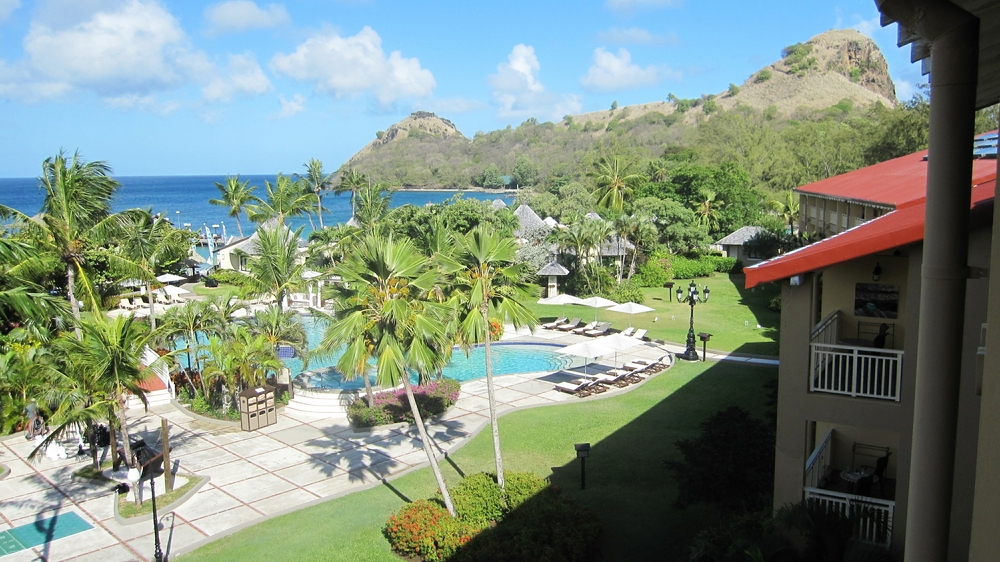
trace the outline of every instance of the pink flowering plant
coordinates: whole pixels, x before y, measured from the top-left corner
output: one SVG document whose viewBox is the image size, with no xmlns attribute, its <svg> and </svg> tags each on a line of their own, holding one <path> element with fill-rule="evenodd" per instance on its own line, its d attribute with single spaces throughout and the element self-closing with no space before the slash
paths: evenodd
<svg viewBox="0 0 1000 562">
<path fill-rule="evenodd" d="M 362 396 L 348 406 L 348 414 L 355 427 L 367 427 L 402 422 L 412 423 L 414 421 L 404 389 L 398 389 L 394 391 L 380 392 L 373 397 L 373 403 L 370 408 Z M 414 396 L 420 412 L 423 417 L 431 416 L 444 412 L 457 401 L 460 391 L 460 383 L 453 379 L 441 378 L 413 387 Z"/>
</svg>

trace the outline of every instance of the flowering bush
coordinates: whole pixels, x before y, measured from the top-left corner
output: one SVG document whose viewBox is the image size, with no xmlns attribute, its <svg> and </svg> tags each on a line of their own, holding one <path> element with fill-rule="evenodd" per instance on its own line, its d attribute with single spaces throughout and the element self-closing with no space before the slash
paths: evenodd
<svg viewBox="0 0 1000 562">
<path fill-rule="evenodd" d="M 368 408 L 364 398 L 359 398 L 349 405 L 348 414 L 353 425 L 357 427 L 366 427 L 401 422 L 413 423 L 414 419 L 404 389 L 399 389 L 394 391 L 377 393 L 373 398 L 372 408 Z M 425 417 L 438 414 L 450 407 L 457 401 L 461 388 L 459 382 L 453 379 L 443 378 L 413 387 L 414 397 L 421 415 Z"/>
<path fill-rule="evenodd" d="M 504 327 L 502 323 L 499 319 L 494 318 L 490 318 L 488 321 L 489 325 L 490 341 L 498 341 L 504 332 Z"/>
<path fill-rule="evenodd" d="M 445 560 L 454 554 L 461 546 L 469 541 L 475 532 L 471 526 L 450 516 L 445 508 L 438 503 L 427 500 L 418 500 L 402 507 L 399 512 L 391 516 L 383 529 L 383 533 L 397 553 L 407 557 L 419 557 L 428 562 Z"/>
</svg>

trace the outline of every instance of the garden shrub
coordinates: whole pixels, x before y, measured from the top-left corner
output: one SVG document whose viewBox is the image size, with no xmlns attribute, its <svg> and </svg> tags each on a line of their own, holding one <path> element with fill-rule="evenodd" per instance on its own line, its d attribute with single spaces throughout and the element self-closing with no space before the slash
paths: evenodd
<svg viewBox="0 0 1000 562">
<path fill-rule="evenodd" d="M 477 473 L 466 476 L 457 486 L 450 489 L 451 496 L 458 518 L 463 522 L 479 530 L 485 529 L 496 521 L 500 520 L 504 512 L 504 503 L 501 490 L 495 479 L 495 475 L 484 473 Z"/>
<path fill-rule="evenodd" d="M 778 296 L 773 297 L 768 304 L 768 309 L 777 312 L 781 312 L 781 295 L 776 295 Z"/>
<path fill-rule="evenodd" d="M 761 83 L 771 79 L 772 73 L 769 68 L 765 68 L 758 72 L 755 78 L 755 83 Z"/>
<path fill-rule="evenodd" d="M 715 272 L 724 273 L 735 273 L 736 272 L 737 259 L 723 256 L 711 255 L 702 256 L 702 261 L 707 261 L 711 263 Z"/>
<path fill-rule="evenodd" d="M 616 302 L 623 303 L 628 301 L 639 303 L 643 302 L 644 295 L 637 281 L 629 280 L 621 283 L 610 288 L 605 292 L 604 296 Z"/>
<path fill-rule="evenodd" d="M 695 260 L 682 256 L 674 256 L 671 265 L 671 270 L 672 278 L 676 280 L 681 279 L 692 279 L 696 277 L 706 277 L 711 275 L 715 270 L 715 265 L 710 261 L 702 259 Z"/>
<path fill-rule="evenodd" d="M 544 479 L 531 472 L 515 472 L 505 471 L 505 488 L 507 499 L 508 510 L 512 511 L 532 497 L 538 494 L 548 486 L 548 482 Z"/>
<path fill-rule="evenodd" d="M 427 500 L 417 500 L 402 507 L 399 512 L 391 516 L 383 529 L 383 534 L 388 540 L 394 551 L 405 557 L 419 557 L 428 562 L 445 560 L 454 555 L 459 548 L 470 540 L 475 531 L 471 526 L 452 517 L 440 503 Z"/>
<path fill-rule="evenodd" d="M 372 408 L 368 408 L 364 398 L 360 397 L 348 406 L 348 415 L 354 427 L 367 427 L 402 422 L 415 423 L 404 388 L 393 391 L 381 392 L 374 395 Z M 461 388 L 460 383 L 453 379 L 441 378 L 413 387 L 414 397 L 422 417 L 432 416 L 444 412 L 457 401 Z M 380 413 L 368 411 L 377 409 Z"/>
<path fill-rule="evenodd" d="M 235 270 L 219 269 L 211 273 L 211 278 L 220 283 L 232 285 L 241 288 L 246 288 L 251 282 L 249 277 Z"/>
<path fill-rule="evenodd" d="M 639 267 L 639 272 L 633 277 L 633 281 L 643 287 L 662 287 L 666 282 L 670 281 L 670 275 L 667 269 L 670 265 L 668 260 L 664 266 L 664 260 L 651 257 L 647 262 Z"/>
</svg>

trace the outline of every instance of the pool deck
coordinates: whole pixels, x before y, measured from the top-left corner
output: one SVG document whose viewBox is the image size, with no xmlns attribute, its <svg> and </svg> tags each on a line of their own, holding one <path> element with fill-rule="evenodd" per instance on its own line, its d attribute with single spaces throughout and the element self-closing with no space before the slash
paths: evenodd
<svg viewBox="0 0 1000 562">
<path fill-rule="evenodd" d="M 279 412 L 277 424 L 250 433 L 239 428 L 195 419 L 170 405 L 151 408 L 149 412 L 131 411 L 128 417 L 130 435 L 158 444 L 161 419 L 169 421 L 171 460 L 179 465 L 179 472 L 211 477 L 191 498 L 170 513 L 160 512 L 161 540 L 165 556 L 174 557 L 270 517 L 380 484 L 384 481 L 429 464 L 415 427 L 400 424 L 368 431 L 354 431 L 345 418 L 312 416 L 296 412 Z M 91 462 L 88 456 L 56 460 L 45 458 L 30 464 L 26 458 L 34 446 L 19 434 L 0 441 L 0 462 L 12 470 L 0 484 L 0 532 L 72 511 L 94 527 L 66 538 L 0 557 L 0 562 L 18 562 L 38 559 L 113 562 L 151 559 L 154 548 L 150 516 L 126 525 L 116 519 L 112 508 L 116 495 L 110 486 L 73 478 L 72 473 Z M 455 406 L 427 423 L 428 434 L 441 455 L 461 447 L 489 423 L 485 379 L 466 382 Z M 515 409 L 581 400 L 553 389 L 553 384 L 574 378 L 565 374 L 537 373 L 525 375 L 504 375 L 496 378 L 498 410 L 501 414 Z M 617 353 L 618 365 L 633 359 L 655 359 L 667 352 L 683 352 L 683 346 L 648 343 Z M 542 329 L 532 334 L 514 334 L 510 328 L 506 340 L 571 344 L 588 338 Z M 776 360 L 710 352 L 707 359 L 745 362 L 775 366 Z M 587 367 L 592 371 L 613 368 L 614 359 L 610 356 Z M 612 387 L 602 397 L 629 391 Z"/>
</svg>

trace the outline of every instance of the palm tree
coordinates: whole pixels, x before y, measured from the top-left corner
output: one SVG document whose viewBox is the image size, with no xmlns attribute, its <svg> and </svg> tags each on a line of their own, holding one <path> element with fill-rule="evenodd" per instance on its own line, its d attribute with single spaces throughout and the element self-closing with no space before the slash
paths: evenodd
<svg viewBox="0 0 1000 562">
<path fill-rule="evenodd" d="M 795 234 L 797 230 L 797 223 L 800 209 L 798 197 L 790 190 L 785 193 L 785 201 L 773 200 L 769 202 L 770 208 L 777 213 L 780 218 L 789 225 L 789 234 Z"/>
<path fill-rule="evenodd" d="M 220 198 L 208 200 L 210 204 L 229 207 L 229 216 L 237 218 L 236 219 L 239 234 L 242 239 L 244 236 L 241 225 L 240 216 L 245 208 L 260 202 L 259 198 L 253 195 L 258 186 L 249 186 L 249 180 L 241 181 L 238 176 L 228 176 L 225 185 L 218 182 L 214 183 L 220 192 Z"/>
<path fill-rule="evenodd" d="M 287 346 L 292 348 L 301 360 L 303 370 L 308 369 L 310 357 L 307 334 L 303 325 L 297 319 L 297 313 L 293 311 L 283 311 L 276 307 L 269 307 L 263 310 L 258 311 L 252 316 L 248 318 L 248 327 L 253 334 L 264 338 L 275 351 L 280 346 Z"/>
<path fill-rule="evenodd" d="M 325 174 L 323 169 L 323 165 L 321 161 L 317 159 L 310 159 L 308 163 L 304 165 L 307 170 L 306 176 L 300 176 L 301 181 L 304 181 L 309 191 L 315 195 L 317 203 L 319 226 L 321 230 L 324 228 L 322 216 L 323 212 L 322 203 L 322 198 L 325 191 L 329 190 L 335 173 Z"/>
<path fill-rule="evenodd" d="M 366 175 L 359 173 L 356 169 L 352 168 L 343 175 L 339 185 L 334 190 L 334 195 L 339 195 L 347 191 L 351 192 L 352 217 L 355 217 L 355 196 L 358 190 L 370 184 L 369 180 Z"/>
<path fill-rule="evenodd" d="M 344 347 L 344 352 L 336 367 L 348 378 L 365 375 L 368 359 L 375 358 L 377 366 L 377 382 L 384 388 L 393 388 L 402 382 L 426 454 L 448 510 L 454 516 L 455 510 L 414 397 L 409 372 L 414 371 L 423 379 L 439 371 L 446 359 L 445 350 L 450 344 L 444 327 L 449 320 L 450 309 L 428 298 L 429 291 L 438 283 L 439 273 L 408 239 L 398 241 L 389 236 L 371 232 L 359 241 L 345 259 L 333 270 L 346 282 L 338 288 L 338 306 L 334 322 L 326 329 L 321 347 L 328 351 Z"/>
<path fill-rule="evenodd" d="M 593 193 L 598 202 L 598 206 L 618 213 L 622 212 L 625 200 L 631 197 L 632 191 L 636 184 L 646 180 L 642 174 L 630 172 L 631 163 L 624 163 L 617 157 L 611 158 L 601 158 L 595 165 L 595 169 L 590 175 L 595 177 L 597 186 Z"/>
<path fill-rule="evenodd" d="M 222 403 L 223 413 L 227 412 L 237 392 L 245 388 L 258 385 L 265 381 L 269 372 L 275 372 L 283 366 L 274 349 L 264 336 L 251 333 L 247 326 L 240 324 L 231 324 L 223 335 L 213 335 L 209 337 L 208 348 L 208 359 L 205 364 L 203 377 L 209 381 L 221 379 L 223 384 Z"/>
<path fill-rule="evenodd" d="M 205 301 L 191 300 L 182 305 L 169 308 L 163 318 L 163 323 L 160 331 L 161 335 L 174 334 L 183 336 L 187 344 L 185 350 L 188 357 L 188 368 L 200 373 L 202 370 L 199 351 L 201 343 L 198 335 L 210 326 L 205 320 L 211 310 L 209 303 Z M 203 395 L 207 396 L 207 385 L 204 377 L 201 377 L 201 390 Z M 191 388 L 195 391 L 195 386 L 185 370 L 184 373 Z"/>
<path fill-rule="evenodd" d="M 724 205 L 724 201 L 718 200 L 716 192 L 706 188 L 699 190 L 699 196 L 694 206 L 696 224 L 707 227 L 711 233 L 717 233 L 719 229 L 719 210 Z"/>
<path fill-rule="evenodd" d="M 288 177 L 278 173 L 274 185 L 265 180 L 266 198 L 258 200 L 247 207 L 248 215 L 251 220 L 259 224 L 275 218 L 283 225 L 288 218 L 304 215 L 308 215 L 313 206 L 313 194 L 304 191 L 302 184 L 293 181 Z"/>
<path fill-rule="evenodd" d="M 368 184 L 359 188 L 356 194 L 357 206 L 356 204 L 355 218 L 363 230 L 370 231 L 378 228 L 381 222 L 389 214 L 391 194 L 395 191 L 394 187 L 378 182 L 372 184 L 369 180 Z"/>
<path fill-rule="evenodd" d="M 71 366 L 69 370 L 78 379 L 69 385 L 72 394 L 82 388 L 94 394 L 90 396 L 78 396 L 74 399 L 84 401 L 72 403 L 66 412 L 58 410 L 54 421 L 62 423 L 55 433 L 59 434 L 67 428 L 67 424 L 79 422 L 81 418 L 92 419 L 95 414 L 91 409 L 95 404 L 102 404 L 115 413 L 121 432 L 126 458 L 131 458 L 131 449 L 125 412 L 127 400 L 130 393 L 146 404 L 145 390 L 139 385 L 147 376 L 141 361 L 143 351 L 151 338 L 150 332 L 130 314 L 110 319 L 99 313 L 81 323 L 82 339 L 64 338 L 63 348 Z M 35 451 L 42 450 L 47 443 L 43 442 Z"/>
<path fill-rule="evenodd" d="M 109 231 L 110 226 L 120 218 L 111 214 L 111 199 L 120 184 L 110 177 L 111 167 L 102 161 L 83 162 L 76 152 L 70 160 L 61 152 L 44 160 L 39 185 L 45 195 L 40 216 L 33 218 L 11 208 L 4 208 L 2 213 L 15 219 L 17 226 L 34 240 L 39 251 L 58 259 L 65 269 L 67 282 L 67 295 L 74 318 L 80 323 L 80 308 L 77 290 L 78 277 L 84 282 L 83 286 L 94 309 L 98 308 L 97 299 L 86 280 L 84 249 Z"/>
<path fill-rule="evenodd" d="M 135 272 L 145 283 L 146 292 L 149 298 L 150 312 L 149 318 L 152 330 L 156 330 L 155 307 L 155 300 L 152 293 L 153 285 L 156 281 L 156 273 L 164 258 L 169 258 L 172 252 L 178 245 L 181 232 L 173 227 L 168 220 L 154 216 L 148 210 L 126 213 L 120 226 L 116 229 L 115 236 L 129 261 L 139 266 Z"/>
<path fill-rule="evenodd" d="M 529 271 L 525 263 L 515 263 L 518 244 L 514 238 L 498 236 L 491 228 L 482 223 L 466 235 L 455 236 L 459 252 L 456 257 L 456 263 L 459 267 L 455 274 L 456 304 L 461 310 L 459 324 L 460 341 L 466 346 L 477 343 L 484 343 L 485 359 L 485 369 L 498 485 L 505 490 L 504 475 L 499 433 L 491 358 L 490 311 L 502 321 L 509 320 L 518 328 L 526 326 L 532 328 L 538 325 L 538 319 L 523 304 L 531 295 L 533 286 L 525 281 Z"/>
<path fill-rule="evenodd" d="M 63 316 L 67 310 L 64 300 L 54 298 L 33 280 L 40 279 L 50 270 L 45 252 L 25 240 L 16 240 L 8 238 L 0 238 L 0 321 L 11 325 L 32 322 L 38 324 L 48 323 L 50 319 Z M 4 216 L 0 208 L 0 219 Z"/>
<path fill-rule="evenodd" d="M 294 232 L 280 223 L 271 229 L 263 225 L 257 232 L 258 239 L 253 253 L 247 261 L 248 279 L 252 292 L 258 294 L 270 294 L 276 299 L 279 309 L 283 309 L 285 296 L 302 282 L 302 273 L 305 267 L 304 262 L 298 259 L 298 246 L 301 227 Z"/>
</svg>

